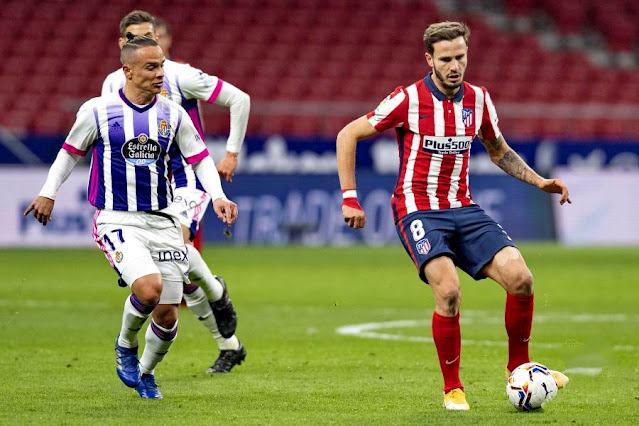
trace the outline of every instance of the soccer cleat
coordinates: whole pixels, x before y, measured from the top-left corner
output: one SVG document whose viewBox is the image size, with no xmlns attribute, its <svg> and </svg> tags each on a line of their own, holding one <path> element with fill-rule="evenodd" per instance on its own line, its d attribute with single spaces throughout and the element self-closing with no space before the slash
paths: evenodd
<svg viewBox="0 0 639 426">
<path fill-rule="evenodd" d="M 230 372 L 232 368 L 236 365 L 240 365 L 246 357 L 246 351 L 241 343 L 239 349 L 235 350 L 224 350 L 220 351 L 220 355 L 215 362 L 206 372 L 211 374 L 216 373 L 226 373 Z"/>
<path fill-rule="evenodd" d="M 569 378 L 563 373 L 559 371 L 551 370 L 550 369 L 551 374 L 555 380 L 557 385 L 557 388 L 560 389 L 565 387 L 569 381 Z"/>
<path fill-rule="evenodd" d="M 444 400 L 443 405 L 445 409 L 452 410 L 470 410 L 470 407 L 466 400 L 464 391 L 460 388 L 456 388 L 444 394 Z"/>
<path fill-rule="evenodd" d="M 218 276 L 214 276 L 222 285 L 224 289 L 222 297 L 218 300 L 213 302 L 209 302 L 213 312 L 219 332 L 225 339 L 234 336 L 237 325 L 237 316 L 227 290 L 226 284 L 223 278 Z"/>
<path fill-rule="evenodd" d="M 559 371 L 548 369 L 555 380 L 558 389 L 564 388 L 566 386 L 570 379 L 563 373 Z M 507 367 L 505 370 L 507 380 L 511 373 L 511 372 Z"/>
<path fill-rule="evenodd" d="M 124 384 L 129 387 L 134 388 L 140 383 L 140 373 L 138 357 L 138 348 L 127 348 L 123 347 L 118 344 L 118 339 L 117 337 L 115 342 L 116 362 L 116 371 L 119 377 Z"/>
<path fill-rule="evenodd" d="M 155 378 L 153 374 L 142 374 L 140 381 L 136 389 L 141 397 L 147 399 L 162 399 L 163 396 L 158 387 L 155 381 Z"/>
</svg>

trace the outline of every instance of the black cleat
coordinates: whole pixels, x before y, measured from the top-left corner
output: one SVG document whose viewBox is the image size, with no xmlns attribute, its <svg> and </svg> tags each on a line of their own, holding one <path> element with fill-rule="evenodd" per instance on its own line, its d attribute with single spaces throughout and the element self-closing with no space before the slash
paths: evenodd
<svg viewBox="0 0 639 426">
<path fill-rule="evenodd" d="M 214 276 L 222 285 L 224 289 L 222 297 L 218 300 L 214 302 L 209 302 L 217 324 L 218 330 L 224 338 L 231 338 L 235 333 L 237 325 L 237 316 L 227 290 L 226 284 L 223 278 L 218 276 Z"/>
<path fill-rule="evenodd" d="M 239 349 L 235 350 L 221 350 L 219 356 L 213 365 L 206 372 L 211 374 L 216 373 L 226 373 L 230 372 L 232 368 L 236 365 L 240 365 L 246 357 L 246 351 L 241 343 Z"/>
</svg>

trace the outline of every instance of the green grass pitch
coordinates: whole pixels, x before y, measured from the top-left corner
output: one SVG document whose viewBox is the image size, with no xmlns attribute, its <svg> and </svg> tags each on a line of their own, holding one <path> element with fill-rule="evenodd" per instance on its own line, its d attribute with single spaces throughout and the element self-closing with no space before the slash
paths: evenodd
<svg viewBox="0 0 639 426">
<path fill-rule="evenodd" d="M 209 376 L 204 373 L 217 356 L 217 345 L 188 309 L 181 309 L 178 340 L 155 374 L 165 399 L 161 401 L 141 400 L 135 391 L 124 386 L 115 375 L 113 344 L 120 325 L 122 304 L 129 290 L 117 287 L 114 273 L 98 249 L 0 250 L 0 322 L 2 329 L 0 368 L 0 424 L 261 424 L 284 425 L 499 424 L 639 424 L 639 248 L 568 248 L 539 244 L 520 247 L 535 277 L 536 306 L 531 351 L 532 359 L 556 369 L 572 371 L 570 385 L 540 412 L 519 413 L 508 403 L 505 391 L 506 338 L 503 323 L 504 292 L 490 280 L 475 282 L 462 274 L 462 374 L 471 412 L 446 412 L 442 407 L 442 381 L 433 344 L 428 341 L 433 303 L 429 288 L 420 282 L 403 248 L 205 247 L 204 256 L 215 272 L 226 278 L 239 316 L 238 336 L 249 351 L 245 363 L 226 375 Z M 339 327 L 370 324 L 367 336 L 337 334 Z M 352 327 L 353 334 L 361 333 L 365 327 Z"/>
</svg>

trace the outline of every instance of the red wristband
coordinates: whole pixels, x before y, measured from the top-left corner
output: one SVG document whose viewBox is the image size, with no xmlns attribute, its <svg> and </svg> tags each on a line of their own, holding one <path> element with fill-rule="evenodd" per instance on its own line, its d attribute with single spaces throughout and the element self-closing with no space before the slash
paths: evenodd
<svg viewBox="0 0 639 426">
<path fill-rule="evenodd" d="M 360 210 L 363 210 L 357 199 L 358 198 L 345 198 L 347 199 L 343 199 L 343 205 L 346 206 Z"/>
<path fill-rule="evenodd" d="M 358 201 L 357 196 L 356 190 L 352 189 L 342 190 L 343 196 L 343 206 L 346 206 L 360 210 L 364 211 Z"/>
</svg>

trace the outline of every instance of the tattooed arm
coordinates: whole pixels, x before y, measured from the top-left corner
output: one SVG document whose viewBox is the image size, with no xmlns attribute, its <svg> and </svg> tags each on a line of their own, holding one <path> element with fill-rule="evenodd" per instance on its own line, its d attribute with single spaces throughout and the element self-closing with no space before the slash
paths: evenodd
<svg viewBox="0 0 639 426">
<path fill-rule="evenodd" d="M 510 147 L 501 134 L 498 139 L 492 140 L 484 139 L 480 132 L 479 137 L 482 143 L 488 152 L 493 163 L 512 176 L 524 182 L 535 186 L 548 193 L 555 193 L 562 194 L 559 203 L 563 205 L 566 202 L 571 203 L 567 187 L 560 179 L 546 179 L 537 174 L 531 167 L 527 165 L 521 157 Z"/>
</svg>

